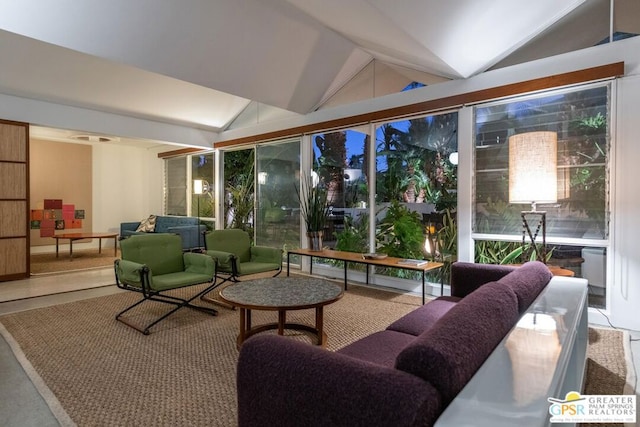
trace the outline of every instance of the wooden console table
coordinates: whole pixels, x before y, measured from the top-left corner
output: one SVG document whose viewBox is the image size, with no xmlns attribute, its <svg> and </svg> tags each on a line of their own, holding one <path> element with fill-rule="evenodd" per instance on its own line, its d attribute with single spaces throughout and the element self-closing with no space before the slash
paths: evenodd
<svg viewBox="0 0 640 427">
<path fill-rule="evenodd" d="M 114 238 L 114 256 L 117 256 L 117 241 L 118 233 L 65 233 L 51 236 L 56 239 L 56 259 L 59 255 L 59 240 L 64 239 L 69 240 L 69 258 L 72 259 L 73 257 L 73 242 L 76 240 L 92 239 L 96 238 L 99 239 L 99 253 L 101 253 L 101 247 L 102 249 L 101 240 L 104 238 Z"/>
<path fill-rule="evenodd" d="M 314 257 L 319 258 L 339 260 L 344 262 L 344 289 L 347 290 L 347 262 L 384 267 L 412 270 L 422 272 L 422 303 L 425 304 L 425 275 L 427 271 L 436 270 L 443 267 L 444 263 L 429 261 L 422 265 L 413 265 L 399 264 L 402 258 L 389 257 L 378 259 L 365 258 L 364 254 L 360 253 L 331 250 L 314 251 L 307 249 L 292 249 L 287 252 L 287 276 L 289 276 L 290 256 L 294 255 L 309 256 L 311 263 L 310 274 L 312 274 L 313 262 Z M 369 270 L 367 267 L 366 272 L 366 283 L 369 284 Z M 441 278 L 441 295 L 443 294 L 444 286 L 443 280 Z"/>
</svg>

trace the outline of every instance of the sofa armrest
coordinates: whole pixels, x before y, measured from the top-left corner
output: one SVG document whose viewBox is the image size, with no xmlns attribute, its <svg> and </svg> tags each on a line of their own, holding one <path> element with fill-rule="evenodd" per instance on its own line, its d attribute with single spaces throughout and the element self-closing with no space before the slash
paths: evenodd
<svg viewBox="0 0 640 427">
<path fill-rule="evenodd" d="M 213 279 L 215 275 L 216 271 L 216 259 L 210 256 L 205 254 L 195 253 L 184 253 L 183 255 L 185 267 L 186 272 L 202 274 L 209 276 Z"/>
<path fill-rule="evenodd" d="M 258 335 L 247 340 L 241 348 L 237 368 L 238 413 L 239 426 L 356 426 L 361 425 L 394 426 L 431 425 L 441 410 L 440 395 L 431 385 L 414 376 L 392 368 L 380 366 L 277 335 Z"/>
<path fill-rule="evenodd" d="M 207 250 L 206 255 L 213 258 L 217 261 L 217 268 L 221 271 L 228 272 L 232 272 L 234 267 L 234 263 L 236 258 L 234 254 L 228 252 L 213 250 Z"/>
<path fill-rule="evenodd" d="M 140 222 L 125 222 L 120 224 L 120 236 L 122 237 L 131 235 L 135 233 L 140 224 Z"/>
<path fill-rule="evenodd" d="M 262 246 L 252 246 L 250 250 L 251 250 L 251 260 L 255 262 L 272 263 L 282 264 L 282 249 L 270 247 Z"/>
<path fill-rule="evenodd" d="M 481 286 L 492 281 L 497 281 L 515 269 L 516 267 L 504 265 L 485 264 L 465 262 L 456 262 L 451 265 L 451 296 L 463 298 Z"/>
</svg>

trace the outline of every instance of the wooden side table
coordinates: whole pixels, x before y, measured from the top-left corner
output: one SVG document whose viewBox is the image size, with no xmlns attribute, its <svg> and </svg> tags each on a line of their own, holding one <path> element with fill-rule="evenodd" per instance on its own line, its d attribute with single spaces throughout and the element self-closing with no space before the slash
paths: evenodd
<svg viewBox="0 0 640 427">
<path fill-rule="evenodd" d="M 237 339 L 237 347 L 240 348 L 244 341 L 254 334 L 269 330 L 276 329 L 279 335 L 284 335 L 284 328 L 309 332 L 317 339 L 317 345 L 326 346 L 327 338 L 323 324 L 323 307 L 337 301 L 344 295 L 340 286 L 325 280 L 311 277 L 271 277 L 235 283 L 224 288 L 220 293 L 220 299 L 230 305 L 239 307 L 240 317 L 240 330 Z M 286 311 L 315 308 L 315 325 L 286 322 Z M 278 323 L 270 323 L 256 326 L 252 325 L 251 310 L 278 311 Z"/>
<path fill-rule="evenodd" d="M 64 233 L 52 236 L 56 241 L 56 259 L 59 255 L 59 240 L 64 239 L 69 240 L 69 259 L 71 260 L 73 257 L 73 242 L 77 240 L 94 239 L 96 238 L 99 239 L 99 253 L 101 253 L 102 247 L 101 240 L 107 238 L 114 238 L 114 257 L 117 256 L 117 249 L 118 233 Z"/>
<path fill-rule="evenodd" d="M 575 272 L 571 270 L 562 268 L 562 267 L 550 265 L 547 266 L 551 272 L 554 276 L 573 277 L 575 276 Z"/>
</svg>

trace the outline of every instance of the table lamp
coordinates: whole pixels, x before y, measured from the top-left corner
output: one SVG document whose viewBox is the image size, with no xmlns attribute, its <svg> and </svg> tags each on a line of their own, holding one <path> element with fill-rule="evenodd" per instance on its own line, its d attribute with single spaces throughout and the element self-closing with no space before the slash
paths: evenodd
<svg viewBox="0 0 640 427">
<path fill-rule="evenodd" d="M 522 234 L 523 256 L 526 261 L 528 254 L 535 253 L 537 260 L 546 263 L 546 212 L 536 210 L 536 203 L 555 203 L 557 199 L 557 132 L 538 131 L 514 135 L 509 138 L 509 203 L 531 203 L 531 211 L 521 211 L 523 229 Z M 537 235 L 541 232 L 542 241 L 541 248 L 536 243 Z M 531 243 L 531 250 L 526 250 L 526 238 L 527 234 Z M 535 226 L 535 232 L 531 229 L 530 220 Z"/>
</svg>

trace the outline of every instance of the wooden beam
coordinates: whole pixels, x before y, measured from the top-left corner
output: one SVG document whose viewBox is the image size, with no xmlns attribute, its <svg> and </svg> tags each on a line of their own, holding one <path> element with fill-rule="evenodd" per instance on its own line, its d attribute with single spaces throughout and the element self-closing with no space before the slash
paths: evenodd
<svg viewBox="0 0 640 427">
<path fill-rule="evenodd" d="M 184 149 L 175 150 L 167 152 L 158 153 L 157 157 L 160 158 L 168 158 L 173 157 L 200 152 L 209 151 L 209 150 L 201 148 L 182 148 Z"/>
</svg>

